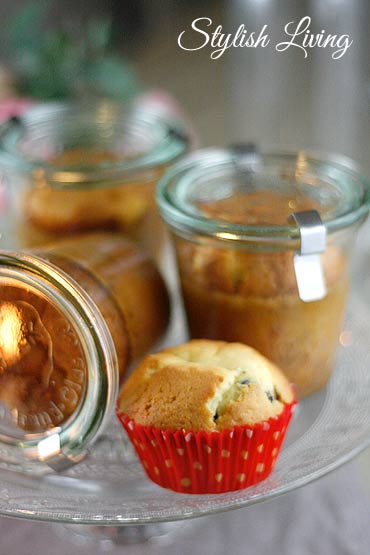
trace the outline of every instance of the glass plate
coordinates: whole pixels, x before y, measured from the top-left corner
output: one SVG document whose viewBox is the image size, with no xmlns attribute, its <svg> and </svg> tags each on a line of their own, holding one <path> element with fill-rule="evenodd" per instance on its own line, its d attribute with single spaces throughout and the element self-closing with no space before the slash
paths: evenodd
<svg viewBox="0 0 370 555">
<path fill-rule="evenodd" d="M 324 475 L 350 459 L 370 444 L 370 358 L 369 337 L 370 321 L 369 298 L 370 282 L 366 277 L 368 264 L 356 265 L 354 290 L 358 294 L 352 294 L 339 349 L 335 371 L 329 384 L 325 390 L 302 401 L 295 414 L 284 446 L 273 473 L 262 483 L 242 491 L 213 495 L 191 495 L 179 494 L 160 488 L 147 479 L 119 423 L 113 419 L 108 433 L 100 437 L 85 460 L 63 474 L 48 472 L 34 466 L 32 475 L 26 468 L 3 462 L 0 467 L 0 514 L 39 520 L 78 523 L 114 525 L 133 525 L 187 519 L 250 505 L 290 491 Z M 179 343 L 185 339 L 184 325 L 180 306 L 177 306 L 167 344 Z M 367 259 L 367 243 L 362 242 L 362 261 Z"/>
</svg>

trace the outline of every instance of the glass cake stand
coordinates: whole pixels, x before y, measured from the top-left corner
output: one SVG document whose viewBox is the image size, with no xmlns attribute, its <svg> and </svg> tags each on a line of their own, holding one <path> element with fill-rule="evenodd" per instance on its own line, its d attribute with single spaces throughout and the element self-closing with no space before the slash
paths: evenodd
<svg viewBox="0 0 370 555">
<path fill-rule="evenodd" d="M 179 494 L 160 488 L 147 479 L 119 423 L 114 418 L 105 434 L 100 437 L 85 460 L 62 474 L 43 470 L 33 465 L 28 468 L 4 462 L 0 463 L 0 514 L 13 517 L 70 524 L 91 524 L 101 534 L 101 526 L 107 526 L 106 531 L 118 537 L 117 527 L 130 527 L 122 534 L 127 538 L 144 537 L 149 524 L 159 526 L 162 532 L 172 522 L 235 509 L 263 501 L 301 487 L 335 469 L 359 453 L 370 444 L 370 345 L 370 260 L 366 240 L 362 240 L 356 259 L 354 285 L 342 334 L 335 371 L 326 389 L 303 400 L 296 411 L 284 446 L 273 473 L 262 483 L 244 490 L 216 495 L 193 495 Z M 186 340 L 181 308 L 177 302 L 170 334 L 164 343 L 173 344 Z M 150 534 L 156 533 L 152 525 Z"/>
</svg>

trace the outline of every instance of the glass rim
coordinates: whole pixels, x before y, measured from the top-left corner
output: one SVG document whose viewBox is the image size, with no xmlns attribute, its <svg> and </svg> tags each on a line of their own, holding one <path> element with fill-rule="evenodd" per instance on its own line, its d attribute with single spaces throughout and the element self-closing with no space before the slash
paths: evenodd
<svg viewBox="0 0 370 555">
<path fill-rule="evenodd" d="M 30 108 L 20 117 L 16 116 L 0 124 L 0 165 L 24 173 L 32 173 L 38 178 L 45 178 L 50 185 L 56 188 L 88 187 L 107 182 L 113 183 L 117 181 L 123 183 L 134 178 L 135 174 L 156 169 L 162 165 L 176 160 L 188 150 L 190 139 L 183 124 L 177 119 L 164 116 L 154 110 L 144 109 L 142 107 L 109 100 L 94 100 L 84 104 L 78 101 L 61 101 L 44 103 Z M 93 114 L 102 112 L 101 121 L 96 125 L 110 124 L 116 127 L 123 126 L 125 117 L 131 119 L 142 137 L 153 137 L 153 145 L 148 149 L 128 159 L 104 163 L 104 167 L 98 164 L 91 164 L 80 169 L 64 164 L 53 164 L 41 159 L 28 158 L 16 147 L 29 129 L 40 129 L 58 116 L 60 120 L 60 125 L 66 124 L 62 115 L 73 115 L 90 123 L 94 123 Z"/>
<path fill-rule="evenodd" d="M 252 241 L 282 243 L 297 241 L 300 237 L 299 227 L 294 223 L 286 225 L 248 225 L 236 223 L 232 223 L 210 218 L 203 218 L 196 214 L 190 214 L 173 201 L 173 197 L 169 193 L 170 187 L 176 188 L 176 184 L 181 176 L 186 175 L 191 179 L 190 172 L 196 167 L 198 171 L 197 178 L 216 168 L 233 168 L 234 160 L 232 149 L 212 148 L 207 148 L 188 155 L 168 169 L 160 180 L 157 186 L 156 199 L 162 216 L 168 225 L 176 232 L 180 234 L 196 233 L 217 239 L 242 243 Z M 330 234 L 350 226 L 361 220 L 365 219 L 370 209 L 370 181 L 358 171 L 358 167 L 355 162 L 344 156 L 333 154 L 318 154 L 312 151 L 273 150 L 259 153 L 262 160 L 270 158 L 279 158 L 288 162 L 294 160 L 303 155 L 308 163 L 317 164 L 325 164 L 358 182 L 363 188 L 363 198 L 361 204 L 355 209 L 323 222 L 328 233 Z"/>
<path fill-rule="evenodd" d="M 62 423 L 42 432 L 32 432 L 21 439 L 0 433 L 0 441 L 18 453 L 22 452 L 26 461 L 41 462 L 56 469 L 73 464 L 85 454 L 87 448 L 105 426 L 114 408 L 114 401 L 118 392 L 118 362 L 111 334 L 99 310 L 88 294 L 71 278 L 56 266 L 38 256 L 32 254 L 9 251 L 0 251 L 0 282 L 5 280 L 33 286 L 47 297 L 63 314 L 74 327 L 81 342 L 87 363 L 86 390 L 74 412 Z M 54 435 L 58 435 L 60 444 L 59 452 L 51 451 L 49 456 L 40 457 L 41 442 Z"/>
</svg>

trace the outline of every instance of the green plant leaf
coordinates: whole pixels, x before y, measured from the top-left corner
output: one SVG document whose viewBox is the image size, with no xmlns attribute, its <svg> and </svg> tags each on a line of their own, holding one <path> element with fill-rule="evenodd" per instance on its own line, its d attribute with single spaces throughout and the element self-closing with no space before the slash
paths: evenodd
<svg viewBox="0 0 370 555">
<path fill-rule="evenodd" d="M 76 25 L 65 17 L 59 25 L 48 29 L 44 24 L 53 0 L 40 0 L 28 6 L 11 19 L 7 36 L 7 45 L 16 75 L 19 89 L 22 94 L 43 99 L 54 99 L 68 97 L 78 94 L 99 95 L 120 99 L 127 99 L 137 92 L 137 83 L 133 72 L 123 59 L 110 52 L 112 48 L 111 40 L 112 34 L 111 22 L 108 18 L 86 20 L 82 26 Z"/>
<path fill-rule="evenodd" d="M 112 30 L 112 24 L 110 18 L 104 18 L 101 20 L 93 19 L 87 23 L 87 28 L 86 32 L 87 42 L 91 52 L 102 53 L 107 49 L 111 42 Z"/>
<path fill-rule="evenodd" d="M 30 48 L 38 50 L 40 47 L 40 40 L 42 36 L 42 28 L 53 1 L 54 0 L 44 0 L 32 3 L 22 10 L 11 16 L 8 20 L 4 30 L 5 38 L 5 45 L 10 52 L 17 50 L 25 50 Z"/>
<path fill-rule="evenodd" d="M 116 56 L 110 55 L 90 63 L 84 74 L 84 81 L 88 90 L 96 94 L 124 100 L 128 99 L 134 95 L 138 89 L 138 85 L 133 72 L 125 61 Z"/>
</svg>

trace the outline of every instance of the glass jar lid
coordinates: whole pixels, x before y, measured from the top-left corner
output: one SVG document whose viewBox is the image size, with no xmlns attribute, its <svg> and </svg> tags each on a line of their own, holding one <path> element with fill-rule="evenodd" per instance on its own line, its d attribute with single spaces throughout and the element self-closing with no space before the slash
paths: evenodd
<svg viewBox="0 0 370 555">
<path fill-rule="evenodd" d="M 0 125 L 0 160 L 5 166 L 14 170 L 31 173 L 40 180 L 44 178 L 49 185 L 59 189 L 65 186 L 77 188 L 105 186 L 130 181 L 144 171 L 153 170 L 178 158 L 187 150 L 189 141 L 184 129 L 178 121 L 167 119 L 152 110 L 146 110 L 134 104 L 121 104 L 108 101 L 97 101 L 85 104 L 75 103 L 50 103 L 39 105 L 27 111 L 21 118 L 15 117 Z"/>
<path fill-rule="evenodd" d="M 77 462 L 84 456 L 88 447 L 103 428 L 114 407 L 118 389 L 118 363 L 112 339 L 106 324 L 97 307 L 79 285 L 57 267 L 33 255 L 8 252 L 1 252 L 0 257 L 0 459 L 17 464 L 33 461 L 39 461 L 58 470 Z"/>
<path fill-rule="evenodd" d="M 259 152 L 249 145 L 239 145 L 228 149 L 205 149 L 187 156 L 168 170 L 158 185 L 157 198 L 163 217 L 178 233 L 192 233 L 238 243 L 262 241 L 288 245 L 300 238 L 300 231 L 291 214 L 315 210 L 319 213 L 328 233 L 347 227 L 365 218 L 370 207 L 370 183 L 349 164 L 335 157 L 324 159 L 302 151 L 297 153 Z"/>
</svg>

